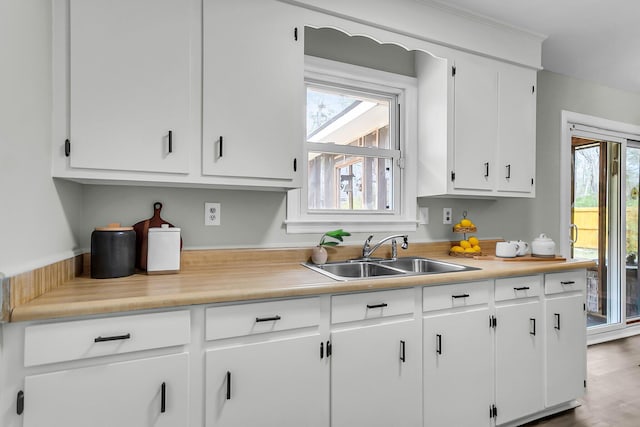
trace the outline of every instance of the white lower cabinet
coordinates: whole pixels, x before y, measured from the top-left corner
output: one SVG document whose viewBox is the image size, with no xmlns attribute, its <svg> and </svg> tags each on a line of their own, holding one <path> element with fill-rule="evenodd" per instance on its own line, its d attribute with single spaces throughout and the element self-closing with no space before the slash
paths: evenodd
<svg viewBox="0 0 640 427">
<path fill-rule="evenodd" d="M 586 382 L 586 315 L 585 306 L 586 272 L 582 270 L 574 272 L 550 274 L 545 275 L 546 311 L 545 309 L 546 325 L 547 368 L 546 377 L 546 404 L 548 408 L 580 397 L 584 394 Z"/>
<path fill-rule="evenodd" d="M 332 332 L 331 377 L 331 427 L 366 426 L 370 427 L 407 426 L 420 426 L 420 392 L 419 369 L 420 357 L 419 340 L 415 339 L 415 320 L 411 319 L 391 323 L 357 327 Z"/>
<path fill-rule="evenodd" d="M 318 333 L 310 336 L 258 343 L 210 350 L 206 351 L 206 389 L 205 393 L 206 417 L 206 426 L 227 427 L 235 426 L 239 427 L 254 426 L 274 427 L 281 426 L 328 426 L 328 412 L 327 408 L 328 384 L 326 365 L 320 357 L 319 349 L 320 339 Z"/>
<path fill-rule="evenodd" d="M 25 377 L 25 405 L 23 427 L 63 426 L 68 427 L 85 427 L 89 426 L 112 427 L 162 427 L 188 426 L 189 422 L 189 361 L 187 353 L 177 354 L 54 372 Z"/>
<path fill-rule="evenodd" d="M 490 426 L 491 388 L 493 380 L 491 357 L 491 338 L 489 324 L 489 311 L 487 306 L 469 311 L 443 314 L 425 318 L 423 322 L 424 344 L 423 351 L 424 369 L 423 373 L 424 383 L 424 426 L 435 427 L 445 426 L 468 427 Z"/>
<path fill-rule="evenodd" d="M 420 345 L 419 324 L 414 317 L 415 307 L 415 290 L 410 288 L 340 295 L 331 297 L 331 320 L 332 324 L 330 357 L 331 365 L 331 427 L 367 426 L 372 427 L 400 426 L 404 427 L 419 426 L 421 418 L 420 405 L 421 384 L 419 375 L 420 359 Z"/>
<path fill-rule="evenodd" d="M 497 410 L 496 421 L 498 425 L 527 416 L 544 409 L 544 327 L 540 297 L 541 293 L 541 275 L 520 278 L 496 279 L 496 307 L 495 350 L 496 372 L 495 397 Z"/>
<path fill-rule="evenodd" d="M 433 427 L 447 426 L 470 427 L 489 426 L 491 422 L 492 388 L 493 381 L 491 327 L 489 308 L 489 282 L 474 282 L 457 285 L 447 285 L 424 288 L 423 307 L 431 310 L 424 313 L 423 324 L 423 390 L 424 426 Z"/>
</svg>

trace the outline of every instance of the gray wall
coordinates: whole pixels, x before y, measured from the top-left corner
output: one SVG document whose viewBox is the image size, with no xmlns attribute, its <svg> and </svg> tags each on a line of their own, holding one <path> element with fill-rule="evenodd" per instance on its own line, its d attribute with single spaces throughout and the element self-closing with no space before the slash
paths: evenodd
<svg viewBox="0 0 640 427">
<path fill-rule="evenodd" d="M 3 0 L 0 5 L 0 222 L 2 229 L 0 240 L 0 272 L 10 275 L 56 261 L 71 255 L 71 250 L 77 246 L 73 231 L 75 226 L 81 224 L 81 186 L 67 182 L 53 182 L 51 175 L 51 0 Z"/>
<path fill-rule="evenodd" d="M 561 206 L 559 182 L 560 174 L 561 111 L 566 110 L 631 124 L 640 124 L 640 94 L 618 90 L 546 71 L 538 72 L 537 125 L 537 196 L 533 209 L 533 229 L 547 232 L 552 238 L 559 239 L 560 229 L 559 215 Z M 568 238 L 569 230 L 564 237 Z"/>
</svg>

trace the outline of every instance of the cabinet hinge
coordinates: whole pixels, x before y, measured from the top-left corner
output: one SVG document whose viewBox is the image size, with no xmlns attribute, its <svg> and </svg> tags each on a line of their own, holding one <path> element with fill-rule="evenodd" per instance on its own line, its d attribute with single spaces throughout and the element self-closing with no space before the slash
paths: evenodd
<svg viewBox="0 0 640 427">
<path fill-rule="evenodd" d="M 453 170 L 451 173 L 451 181 L 455 181 L 455 173 Z"/>
<path fill-rule="evenodd" d="M 21 389 L 17 394 L 16 405 L 16 412 L 18 415 L 22 415 L 24 410 L 24 393 Z"/>
<path fill-rule="evenodd" d="M 490 405 L 489 412 L 489 417 L 492 418 L 496 418 L 497 416 L 497 407 L 494 405 Z"/>
<path fill-rule="evenodd" d="M 66 139 L 64 143 L 64 149 L 65 157 L 69 157 L 70 155 L 71 148 L 70 144 L 70 140 L 68 139 Z"/>
<path fill-rule="evenodd" d="M 452 66 L 452 77 L 455 77 L 456 73 L 456 66 Z"/>
<path fill-rule="evenodd" d="M 294 40 L 297 41 L 298 41 L 298 29 L 296 26 L 294 29 Z"/>
</svg>

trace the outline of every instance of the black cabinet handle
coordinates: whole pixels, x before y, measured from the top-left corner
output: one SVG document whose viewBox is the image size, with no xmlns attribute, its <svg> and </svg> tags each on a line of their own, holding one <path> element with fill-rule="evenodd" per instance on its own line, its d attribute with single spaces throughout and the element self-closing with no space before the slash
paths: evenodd
<svg viewBox="0 0 640 427">
<path fill-rule="evenodd" d="M 332 346 L 329 340 L 328 342 L 327 340 L 326 345 L 326 356 L 329 357 L 332 355 Z"/>
<path fill-rule="evenodd" d="M 168 153 L 172 153 L 173 152 L 172 143 L 172 132 L 170 129 L 168 132 Z"/>
<path fill-rule="evenodd" d="M 560 315 L 559 313 L 555 313 L 554 316 L 554 329 L 560 330 Z"/>
<path fill-rule="evenodd" d="M 226 384 L 227 388 L 226 389 L 226 399 L 229 400 L 231 399 L 231 375 L 230 371 L 227 371 L 226 376 Z"/>
<path fill-rule="evenodd" d="M 400 359 L 404 364 L 406 361 L 406 355 L 405 348 L 406 344 L 404 340 L 401 340 L 400 343 Z"/>
<path fill-rule="evenodd" d="M 368 309 L 381 308 L 387 307 L 389 305 L 386 303 L 382 303 L 378 304 L 367 304 L 367 307 Z"/>
<path fill-rule="evenodd" d="M 281 320 L 281 316 L 277 315 L 269 317 L 267 317 L 259 318 L 261 317 L 256 317 L 256 322 L 264 322 Z"/>
<path fill-rule="evenodd" d="M 17 415 L 22 415 L 24 410 L 24 393 L 21 389 L 17 394 L 16 405 L 16 411 Z"/>
<path fill-rule="evenodd" d="M 536 319 L 534 318 L 530 318 L 530 335 L 536 336 Z"/>
<path fill-rule="evenodd" d="M 65 157 L 69 157 L 70 155 L 71 150 L 70 141 L 69 139 L 66 139 L 64 145 L 64 149 Z"/>
<path fill-rule="evenodd" d="M 506 177 L 508 179 L 512 178 L 511 177 L 511 165 L 509 164 L 510 165 L 506 165 L 507 172 Z"/>
<path fill-rule="evenodd" d="M 560 281 L 561 285 L 570 285 L 575 284 L 575 281 Z"/>
<path fill-rule="evenodd" d="M 161 413 L 165 413 L 166 411 L 166 384 L 164 381 L 161 385 Z"/>
<path fill-rule="evenodd" d="M 442 337 L 440 334 L 436 334 L 436 353 L 439 355 L 443 354 L 442 353 Z"/>
<path fill-rule="evenodd" d="M 219 139 L 219 158 L 222 158 L 223 156 L 223 136 L 220 136 Z"/>
<path fill-rule="evenodd" d="M 462 298 L 466 298 L 470 296 L 469 294 L 462 294 L 458 295 L 452 295 L 452 298 L 457 299 Z"/>
<path fill-rule="evenodd" d="M 484 177 L 489 177 L 489 163 L 487 162 L 484 163 L 485 168 L 485 172 Z"/>
<path fill-rule="evenodd" d="M 322 341 L 320 344 L 320 359 L 323 359 L 324 355 L 324 344 Z"/>
<path fill-rule="evenodd" d="M 527 286 L 523 286 L 525 287 L 514 287 L 514 290 L 517 291 L 529 290 L 531 288 Z"/>
<path fill-rule="evenodd" d="M 294 158 L 293 163 L 293 171 L 296 172 L 297 172 L 297 158 Z"/>
<path fill-rule="evenodd" d="M 102 342 L 131 339 L 131 337 L 130 333 L 127 333 L 127 334 L 115 336 L 103 337 L 100 336 L 95 338 L 94 341 L 95 343 Z"/>
<path fill-rule="evenodd" d="M 294 29 L 294 40 L 297 41 L 298 39 L 298 29 L 296 26 Z"/>
</svg>

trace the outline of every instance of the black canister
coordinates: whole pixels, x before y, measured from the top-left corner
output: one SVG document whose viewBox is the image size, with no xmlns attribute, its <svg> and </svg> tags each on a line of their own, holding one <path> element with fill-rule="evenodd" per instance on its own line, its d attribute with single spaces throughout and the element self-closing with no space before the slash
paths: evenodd
<svg viewBox="0 0 640 427">
<path fill-rule="evenodd" d="M 134 274 L 135 270 L 136 234 L 132 227 L 120 227 L 120 224 L 111 224 L 106 227 L 98 227 L 92 232 L 91 239 L 91 277 L 101 279 L 123 277 Z"/>
</svg>

